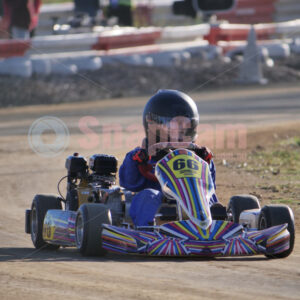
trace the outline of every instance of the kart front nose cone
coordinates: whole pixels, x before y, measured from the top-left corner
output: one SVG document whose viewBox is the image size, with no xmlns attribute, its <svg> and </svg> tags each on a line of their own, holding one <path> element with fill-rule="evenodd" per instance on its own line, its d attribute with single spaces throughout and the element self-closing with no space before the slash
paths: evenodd
<svg viewBox="0 0 300 300">
<path fill-rule="evenodd" d="M 207 230 L 210 225 L 211 225 L 212 221 L 211 219 L 207 219 L 204 221 L 200 221 L 199 224 L 198 224 L 201 229 L 206 230 Z"/>
</svg>

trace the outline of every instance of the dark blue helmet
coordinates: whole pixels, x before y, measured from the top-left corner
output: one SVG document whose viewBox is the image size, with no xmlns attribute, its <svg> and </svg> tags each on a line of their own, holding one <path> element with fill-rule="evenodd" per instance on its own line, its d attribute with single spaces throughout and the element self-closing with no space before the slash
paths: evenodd
<svg viewBox="0 0 300 300">
<path fill-rule="evenodd" d="M 196 104 L 195 104 L 194 100 L 184 93 L 176 90 L 159 90 L 155 95 L 151 97 L 144 108 L 143 117 L 143 123 L 148 143 L 150 145 L 160 142 L 193 142 L 196 140 L 197 132 L 197 127 L 199 123 L 199 116 Z"/>
</svg>

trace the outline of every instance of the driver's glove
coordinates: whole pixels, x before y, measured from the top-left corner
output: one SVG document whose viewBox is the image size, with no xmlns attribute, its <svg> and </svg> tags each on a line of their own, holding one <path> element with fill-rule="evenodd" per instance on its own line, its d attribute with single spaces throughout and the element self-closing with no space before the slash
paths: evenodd
<svg viewBox="0 0 300 300">
<path fill-rule="evenodd" d="M 211 161 L 213 157 L 213 154 L 210 149 L 204 146 L 200 147 L 197 147 L 194 151 L 196 154 L 197 155 L 209 164 L 210 164 Z"/>
<path fill-rule="evenodd" d="M 135 162 L 136 160 L 138 164 L 147 164 L 149 160 L 149 156 L 146 150 L 145 149 L 142 149 L 138 150 L 133 156 L 132 158 Z"/>
</svg>

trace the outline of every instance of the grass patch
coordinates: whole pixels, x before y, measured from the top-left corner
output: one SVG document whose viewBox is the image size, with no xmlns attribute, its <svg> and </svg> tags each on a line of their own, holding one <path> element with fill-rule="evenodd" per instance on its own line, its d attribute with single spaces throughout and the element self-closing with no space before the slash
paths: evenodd
<svg viewBox="0 0 300 300">
<path fill-rule="evenodd" d="M 300 137 L 295 136 L 290 138 L 279 141 L 271 146 L 265 148 L 258 146 L 248 157 L 247 166 L 245 170 L 255 175 L 260 181 L 256 186 L 267 199 L 273 204 L 282 204 L 290 206 L 294 209 L 299 207 L 300 203 Z"/>
<path fill-rule="evenodd" d="M 290 175 L 298 177 L 297 175 L 300 173 L 300 137 L 293 137 L 286 140 L 281 141 L 273 146 L 271 149 L 260 149 L 253 151 L 249 158 L 248 165 L 246 170 L 251 172 L 264 173 L 270 173 L 274 175 L 278 175 L 280 173 L 286 175 Z"/>
<path fill-rule="evenodd" d="M 289 138 L 280 142 L 280 145 L 287 146 L 293 146 L 300 147 L 300 137 L 298 136 L 294 136 L 296 137 Z"/>
<path fill-rule="evenodd" d="M 300 147 L 300 137 L 296 137 L 295 140 L 296 145 Z"/>
<path fill-rule="evenodd" d="M 290 206 L 297 204 L 297 200 L 293 199 L 278 198 L 280 199 L 275 199 L 271 200 L 272 204 L 281 204 L 292 205 Z"/>
</svg>

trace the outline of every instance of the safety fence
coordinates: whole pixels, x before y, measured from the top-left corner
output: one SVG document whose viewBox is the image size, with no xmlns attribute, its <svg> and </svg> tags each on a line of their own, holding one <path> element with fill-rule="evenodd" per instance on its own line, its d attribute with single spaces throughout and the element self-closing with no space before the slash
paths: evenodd
<svg viewBox="0 0 300 300">
<path fill-rule="evenodd" d="M 107 50 L 157 44 L 169 42 L 190 41 L 197 39 L 205 39 L 212 45 L 217 45 L 221 41 L 229 42 L 236 41 L 245 41 L 252 26 L 254 27 L 258 40 L 262 40 L 292 38 L 300 36 L 300 19 L 291 21 L 274 23 L 267 23 L 251 25 L 247 24 L 233 24 L 229 23 L 211 24 L 203 24 L 187 26 L 163 27 L 148 27 L 140 28 L 128 27 L 122 28 L 96 27 L 93 33 L 87 33 L 60 35 L 40 36 L 36 37 L 29 41 L 13 40 L 0 40 L 0 57 L 5 58 L 15 56 L 23 56 L 29 48 L 31 53 L 42 53 L 91 50 Z"/>
<path fill-rule="evenodd" d="M 5 74 L 7 70 L 11 72 L 13 68 L 10 64 L 12 56 L 31 60 L 31 69 L 26 74 L 38 73 L 47 74 L 52 72 L 73 73 L 81 69 L 87 69 L 94 70 L 101 67 L 103 62 L 110 62 L 115 59 L 134 64 L 159 65 L 176 63 L 185 59 L 191 52 L 204 51 L 206 57 L 213 58 L 222 53 L 224 55 L 231 51 L 245 47 L 248 34 L 253 25 L 260 46 L 267 48 L 271 56 L 278 57 L 286 57 L 291 52 L 299 53 L 300 48 L 295 37 L 300 36 L 300 19 L 284 22 L 256 24 L 255 25 L 222 23 L 218 24 L 202 24 L 187 26 L 133 28 L 135 27 L 121 28 L 96 27 L 94 32 L 89 33 L 62 35 L 56 35 L 36 37 L 29 41 L 13 40 L 0 40 L 0 73 Z M 72 67 L 58 67 L 56 63 L 52 64 L 51 60 L 59 61 L 63 65 Z M 3 58 L 10 59 L 7 63 Z M 147 56 L 150 52 L 152 57 Z"/>
<path fill-rule="evenodd" d="M 24 56 L 26 52 L 30 47 L 31 43 L 30 41 L 12 40 L 0 40 L 0 58 L 7 58 L 11 57 Z"/>
</svg>

